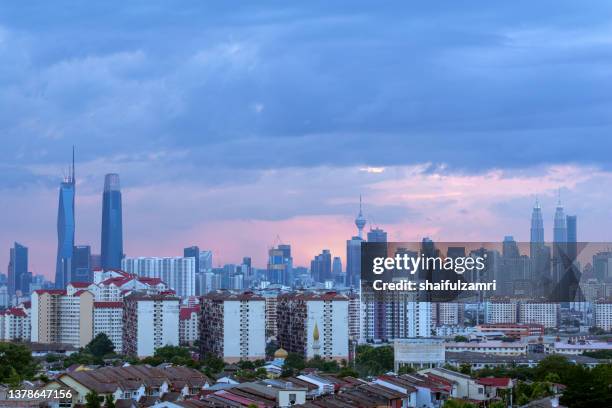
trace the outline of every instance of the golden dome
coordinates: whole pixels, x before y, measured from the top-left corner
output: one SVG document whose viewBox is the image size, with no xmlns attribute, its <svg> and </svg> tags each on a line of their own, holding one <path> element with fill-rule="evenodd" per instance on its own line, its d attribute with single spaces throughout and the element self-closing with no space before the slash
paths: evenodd
<svg viewBox="0 0 612 408">
<path fill-rule="evenodd" d="M 317 323 L 315 321 L 315 324 L 313 332 L 313 340 L 315 341 L 319 341 L 319 332 Z"/>
<path fill-rule="evenodd" d="M 274 356 L 275 359 L 278 358 L 286 359 L 288 356 L 288 352 L 282 348 L 279 348 L 279 349 L 275 351 Z"/>
</svg>

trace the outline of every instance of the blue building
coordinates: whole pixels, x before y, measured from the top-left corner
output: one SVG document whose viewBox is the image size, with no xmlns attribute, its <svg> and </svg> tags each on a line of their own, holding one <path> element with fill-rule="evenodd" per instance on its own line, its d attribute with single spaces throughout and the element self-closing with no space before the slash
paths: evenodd
<svg viewBox="0 0 612 408">
<path fill-rule="evenodd" d="M 59 192 L 59 198 L 57 222 L 57 235 L 58 241 L 56 261 L 55 280 L 55 287 L 59 289 L 64 289 L 70 280 L 72 272 L 72 263 L 73 251 L 75 240 L 75 181 L 74 158 L 74 149 L 72 167 L 69 174 L 60 185 Z"/>
<path fill-rule="evenodd" d="M 72 282 L 86 282 L 90 283 L 93 282 L 93 275 L 91 263 L 91 247 L 87 245 L 80 245 L 74 247 L 73 256 L 73 261 L 72 276 L 70 280 Z"/>
<path fill-rule="evenodd" d="M 13 248 L 10 249 L 10 253 L 8 269 L 8 287 L 9 295 L 15 295 L 18 290 L 23 294 L 29 293 L 31 276 L 28 271 L 28 248 L 16 242 L 15 241 Z"/>
<path fill-rule="evenodd" d="M 120 269 L 123 256 L 122 217 L 122 205 L 119 175 L 114 173 L 105 175 L 105 180 L 103 196 L 102 228 L 101 241 L 101 266 L 105 269 Z"/>
</svg>

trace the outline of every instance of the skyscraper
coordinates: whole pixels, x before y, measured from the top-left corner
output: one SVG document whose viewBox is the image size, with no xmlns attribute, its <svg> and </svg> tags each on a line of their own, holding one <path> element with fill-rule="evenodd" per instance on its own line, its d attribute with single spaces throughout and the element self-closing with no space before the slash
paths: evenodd
<svg viewBox="0 0 612 408">
<path fill-rule="evenodd" d="M 75 177 L 74 154 L 74 147 L 73 149 L 72 166 L 68 175 L 60 185 L 59 192 L 59 198 L 57 222 L 57 236 L 58 240 L 56 261 L 55 280 L 55 287 L 63 290 L 70 281 L 73 267 L 72 262 L 75 239 Z"/>
<path fill-rule="evenodd" d="M 8 291 L 10 296 L 15 295 L 18 290 L 23 294 L 29 293 L 29 279 L 30 275 L 28 272 L 28 248 L 16 242 L 15 241 L 13 248 L 10 249 L 10 253 L 8 269 Z"/>
<path fill-rule="evenodd" d="M 291 256 L 291 245 L 280 244 L 277 248 L 271 248 L 269 251 L 267 270 L 267 279 L 274 284 L 282 284 L 290 287 L 293 283 L 293 260 Z"/>
<path fill-rule="evenodd" d="M 382 242 L 386 243 L 387 241 L 387 232 L 377 227 L 375 228 L 370 230 L 367 234 L 367 241 L 370 242 Z"/>
<path fill-rule="evenodd" d="M 324 249 L 320 254 L 315 256 L 315 257 L 311 262 L 311 271 L 312 279 L 316 282 L 324 282 L 332 279 L 332 259 L 330 251 L 328 249 Z"/>
<path fill-rule="evenodd" d="M 530 233 L 530 257 L 532 265 L 532 274 L 533 282 L 538 290 L 534 292 L 542 292 L 543 286 L 540 285 L 548 280 L 550 275 L 550 247 L 546 246 L 545 244 L 543 216 L 541 207 L 537 198 L 532 211 Z"/>
<path fill-rule="evenodd" d="M 107 269 L 119 269 L 121 266 L 121 261 L 123 257 L 122 217 L 122 209 L 120 185 L 119 175 L 114 173 L 105 175 L 105 180 L 103 196 L 102 226 L 101 247 L 101 260 L 102 268 Z"/>
<path fill-rule="evenodd" d="M 560 198 L 560 194 L 554 217 L 553 240 L 553 250 L 552 281 L 556 283 L 560 282 L 565 270 L 563 262 L 563 257 L 566 253 L 567 243 L 567 221 Z"/>
<path fill-rule="evenodd" d="M 73 250 L 72 273 L 70 282 L 87 282 L 89 283 L 93 282 L 93 277 L 91 261 L 91 247 L 88 245 L 76 245 Z"/>
<path fill-rule="evenodd" d="M 199 273 L 200 271 L 200 250 L 198 246 L 190 246 L 192 247 L 184 248 L 184 255 L 182 255 L 186 258 L 189 257 L 193 257 L 195 260 L 195 273 Z"/>
<path fill-rule="evenodd" d="M 575 261 L 577 256 L 577 216 L 573 215 L 566 216 L 567 234 L 567 254 L 569 258 L 573 261 Z"/>
</svg>

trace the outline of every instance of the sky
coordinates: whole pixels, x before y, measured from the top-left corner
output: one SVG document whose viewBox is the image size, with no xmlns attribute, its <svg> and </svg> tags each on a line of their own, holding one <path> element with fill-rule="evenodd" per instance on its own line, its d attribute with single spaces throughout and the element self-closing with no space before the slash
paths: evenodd
<svg viewBox="0 0 612 408">
<path fill-rule="evenodd" d="M 580 241 L 611 241 L 612 131 L 612 2 L 540 1 L 491 2 L 487 1 L 419 2 L 311 1 L 307 2 L 149 1 L 128 2 L 5 2 L 0 5 L 0 223 L 0 272 L 5 272 L 11 245 L 15 240 L 29 246 L 31 271 L 54 276 L 58 187 L 68 165 L 73 144 L 77 153 L 76 244 L 90 244 L 96 253 L 100 245 L 101 199 L 104 173 L 120 173 L 123 193 L 125 253 L 129 256 L 181 256 L 183 247 L 194 245 L 214 251 L 215 264 L 239 262 L 243 256 L 253 256 L 255 266 L 265 267 L 267 249 L 279 241 L 292 245 L 296 265 L 304 265 L 325 247 L 345 261 L 345 240 L 356 233 L 354 222 L 362 193 L 368 228 L 378 225 L 389 232 L 389 240 L 412 241 L 427 236 L 440 241 L 497 241 L 510 234 L 519 240 L 528 240 L 530 214 L 537 194 L 543 208 L 547 240 L 552 238 L 552 220 L 559 188 L 566 212 L 578 215 Z"/>
</svg>

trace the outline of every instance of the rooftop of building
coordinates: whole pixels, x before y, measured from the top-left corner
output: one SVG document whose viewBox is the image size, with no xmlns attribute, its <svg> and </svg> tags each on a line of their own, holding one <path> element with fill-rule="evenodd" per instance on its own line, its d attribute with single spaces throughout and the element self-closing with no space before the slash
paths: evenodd
<svg viewBox="0 0 612 408">
<path fill-rule="evenodd" d="M 218 290 L 210 292 L 202 297 L 202 299 L 218 301 L 265 301 L 264 297 L 251 291 L 237 292 L 226 290 Z"/>
</svg>

